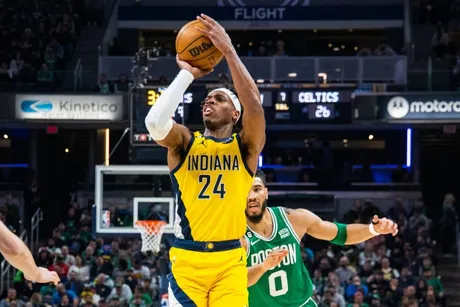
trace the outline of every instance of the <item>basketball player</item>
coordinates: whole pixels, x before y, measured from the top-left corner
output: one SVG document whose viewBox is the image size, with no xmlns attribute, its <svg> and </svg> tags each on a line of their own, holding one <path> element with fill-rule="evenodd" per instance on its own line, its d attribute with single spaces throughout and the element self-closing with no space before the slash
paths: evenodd
<svg viewBox="0 0 460 307">
<path fill-rule="evenodd" d="M 17 269 L 23 272 L 25 279 L 40 283 L 45 283 L 52 282 L 56 285 L 59 283 L 60 279 L 56 273 L 45 268 L 37 267 L 33 257 L 26 245 L 1 222 L 0 223 L 0 251 L 6 260 Z"/>
<path fill-rule="evenodd" d="M 238 56 L 224 28 L 213 19 L 205 15 L 196 18 L 206 26 L 201 32 L 210 38 L 215 47 L 222 52 L 230 69 L 234 86 L 239 98 L 230 90 L 223 88 L 212 90 L 203 101 L 202 115 L 205 128 L 204 133 L 197 132 L 191 133 L 189 129 L 176 123 L 171 119 L 190 83 L 210 72 L 193 67 L 177 58 L 177 63 L 181 70 L 176 78 L 153 105 L 146 118 L 145 123 L 153 139 L 162 146 L 168 148 L 168 162 L 177 203 L 177 209 L 174 228 L 176 237 L 174 245 L 170 250 L 171 268 L 169 298 L 171 307 L 180 306 L 244 307 L 248 305 L 247 274 L 245 251 L 239 242 L 246 230 L 245 207 L 247 195 L 251 187 L 254 174 L 257 169 L 259 155 L 265 143 L 265 119 L 258 88 Z M 235 125 L 242 115 L 243 130 L 235 133 Z"/>
<path fill-rule="evenodd" d="M 268 191 L 266 187 L 265 175 L 262 171 L 258 170 L 253 181 L 252 187 L 247 200 L 246 212 L 247 222 L 247 230 L 242 244 L 247 251 L 249 298 L 249 307 L 286 307 L 317 306 L 312 297 L 313 291 L 313 285 L 302 259 L 300 247 L 300 240 L 306 233 L 320 240 L 326 240 L 339 246 L 356 244 L 365 241 L 378 235 L 391 234 L 395 236 L 398 231 L 398 226 L 391 220 L 374 216 L 371 224 L 351 224 L 347 225 L 320 220 L 318 216 L 306 209 L 290 209 L 279 207 L 267 208 Z"/>
</svg>

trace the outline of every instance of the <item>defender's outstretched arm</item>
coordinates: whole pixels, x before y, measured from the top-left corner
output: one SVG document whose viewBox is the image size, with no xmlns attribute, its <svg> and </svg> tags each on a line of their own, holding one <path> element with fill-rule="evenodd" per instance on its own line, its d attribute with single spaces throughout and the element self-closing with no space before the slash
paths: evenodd
<svg viewBox="0 0 460 307">
<path fill-rule="evenodd" d="M 53 282 L 56 286 L 60 280 L 56 272 L 50 271 L 45 268 L 37 267 L 31 253 L 26 245 L 1 222 L 0 223 L 0 251 L 7 261 L 16 268 L 24 273 L 24 277 L 28 280 L 42 283 Z"/>
<path fill-rule="evenodd" d="M 348 224 L 334 223 L 323 220 L 311 211 L 304 209 L 297 209 L 293 210 L 284 208 L 290 222 L 292 223 L 300 238 L 306 233 L 318 239 L 325 240 L 338 245 L 351 245 L 360 243 L 381 234 L 392 234 L 394 237 L 398 232 L 398 225 L 389 219 L 383 218 L 379 219 L 375 214 L 372 224 Z"/>
</svg>

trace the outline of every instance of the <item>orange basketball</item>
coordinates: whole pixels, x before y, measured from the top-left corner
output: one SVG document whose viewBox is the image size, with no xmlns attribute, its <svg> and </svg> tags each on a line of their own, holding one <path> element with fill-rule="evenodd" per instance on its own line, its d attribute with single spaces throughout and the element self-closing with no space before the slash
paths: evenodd
<svg viewBox="0 0 460 307">
<path fill-rule="evenodd" d="M 180 59 L 187 62 L 194 67 L 202 69 L 210 69 L 214 67 L 223 59 L 223 55 L 212 43 L 210 39 L 195 29 L 194 26 L 204 28 L 204 25 L 200 21 L 196 20 L 185 24 L 177 35 L 175 44 L 177 55 L 178 53 Z"/>
</svg>

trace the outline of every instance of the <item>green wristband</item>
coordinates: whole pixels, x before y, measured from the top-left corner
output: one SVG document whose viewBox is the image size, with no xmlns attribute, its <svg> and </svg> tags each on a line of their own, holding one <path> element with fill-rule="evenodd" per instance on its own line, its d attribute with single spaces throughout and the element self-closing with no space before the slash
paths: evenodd
<svg viewBox="0 0 460 307">
<path fill-rule="evenodd" d="M 345 224 L 333 222 L 337 226 L 338 230 L 336 237 L 331 241 L 329 241 L 333 244 L 341 246 L 345 245 L 345 244 L 347 240 L 347 225 Z"/>
</svg>

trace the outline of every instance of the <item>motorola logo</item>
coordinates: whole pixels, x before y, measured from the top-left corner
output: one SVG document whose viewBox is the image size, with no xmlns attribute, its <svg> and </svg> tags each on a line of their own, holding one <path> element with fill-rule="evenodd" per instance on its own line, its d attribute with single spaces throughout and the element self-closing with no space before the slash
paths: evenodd
<svg viewBox="0 0 460 307">
<path fill-rule="evenodd" d="M 392 117 L 398 119 L 405 117 L 409 112 L 410 108 L 409 102 L 403 97 L 399 96 L 393 98 L 388 102 L 387 107 L 388 114 Z"/>
<path fill-rule="evenodd" d="M 395 119 L 400 119 L 405 117 L 410 114 L 431 113 L 445 114 L 460 113 L 460 101 L 454 100 L 437 100 L 437 99 L 422 101 L 419 100 L 409 101 L 405 98 L 400 96 L 392 97 L 387 104 L 387 111 L 390 116 Z"/>
</svg>

